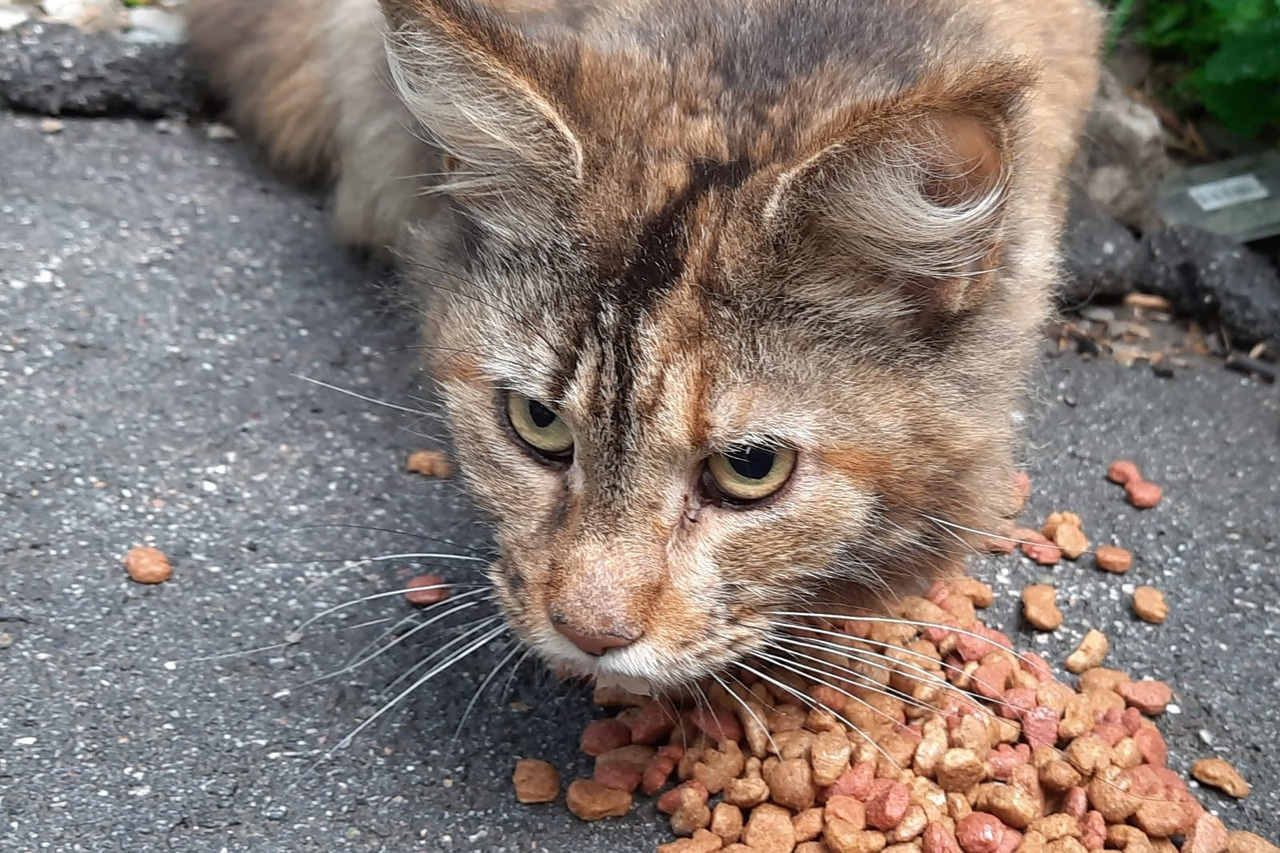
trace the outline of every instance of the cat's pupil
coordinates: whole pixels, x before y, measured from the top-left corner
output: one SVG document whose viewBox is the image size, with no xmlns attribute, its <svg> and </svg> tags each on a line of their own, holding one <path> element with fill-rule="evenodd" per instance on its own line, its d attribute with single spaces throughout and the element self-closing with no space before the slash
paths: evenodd
<svg viewBox="0 0 1280 853">
<path fill-rule="evenodd" d="M 544 429 L 551 425 L 557 419 L 557 415 L 549 409 L 536 401 L 530 400 L 528 406 L 530 418 L 537 428 Z"/>
<path fill-rule="evenodd" d="M 767 476 L 774 467 L 775 459 L 775 453 L 769 449 L 757 447 L 748 447 L 737 449 L 726 455 L 730 465 L 737 474 L 746 479 L 759 480 Z"/>
</svg>

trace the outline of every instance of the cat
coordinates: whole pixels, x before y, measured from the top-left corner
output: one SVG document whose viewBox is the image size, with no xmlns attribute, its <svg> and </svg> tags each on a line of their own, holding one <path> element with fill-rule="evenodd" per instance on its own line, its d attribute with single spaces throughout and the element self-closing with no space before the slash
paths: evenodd
<svg viewBox="0 0 1280 853">
<path fill-rule="evenodd" d="M 1101 12 L 1087 0 L 214 0 L 188 0 L 191 50 L 238 125 L 282 172 L 330 185 L 337 240 L 391 255 L 421 292 L 429 357 L 468 492 L 492 520 L 500 555 L 488 572 L 509 626 L 553 668 L 657 692 L 691 684 L 765 650 L 803 614 L 855 607 L 881 613 L 888 600 L 962 564 L 977 540 L 1009 511 L 1020 396 L 1052 298 L 1066 194 L 1064 179 L 1097 83 Z"/>
</svg>

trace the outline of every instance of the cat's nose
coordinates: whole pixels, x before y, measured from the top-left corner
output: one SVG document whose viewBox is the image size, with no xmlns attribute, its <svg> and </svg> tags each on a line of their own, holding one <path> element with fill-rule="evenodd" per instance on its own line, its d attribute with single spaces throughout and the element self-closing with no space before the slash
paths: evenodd
<svg viewBox="0 0 1280 853">
<path fill-rule="evenodd" d="M 552 622 L 556 630 L 586 654 L 593 656 L 602 656 L 607 650 L 623 648 L 633 644 L 641 634 L 621 631 L 606 633 L 589 633 L 576 629 L 565 620 L 553 618 Z"/>
</svg>

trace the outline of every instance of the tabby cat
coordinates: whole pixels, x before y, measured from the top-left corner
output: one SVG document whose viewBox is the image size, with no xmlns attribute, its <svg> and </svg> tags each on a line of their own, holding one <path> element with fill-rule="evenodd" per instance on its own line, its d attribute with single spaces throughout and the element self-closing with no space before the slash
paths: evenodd
<svg viewBox="0 0 1280 853">
<path fill-rule="evenodd" d="M 579 675 L 661 689 L 692 682 L 766 649 L 804 612 L 870 608 L 961 564 L 975 537 L 1008 510 L 1018 403 L 1054 286 L 1067 168 L 1096 84 L 1100 12 L 1086 0 L 209 0 L 189 0 L 192 48 L 237 121 L 281 170 L 329 184 L 339 240 L 391 253 L 422 294 L 430 361 L 471 495 L 493 519 L 500 554 L 489 575 L 509 625 L 552 666 Z"/>
</svg>

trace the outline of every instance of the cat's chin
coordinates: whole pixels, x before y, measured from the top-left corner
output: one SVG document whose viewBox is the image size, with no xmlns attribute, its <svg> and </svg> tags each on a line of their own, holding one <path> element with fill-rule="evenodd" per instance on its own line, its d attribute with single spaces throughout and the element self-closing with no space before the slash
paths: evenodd
<svg viewBox="0 0 1280 853">
<path fill-rule="evenodd" d="M 662 692 L 659 687 L 648 680 L 630 676 L 607 673 L 600 673 L 594 677 L 595 685 L 600 688 L 609 689 L 620 689 L 632 694 L 647 696 L 658 696 Z"/>
</svg>

